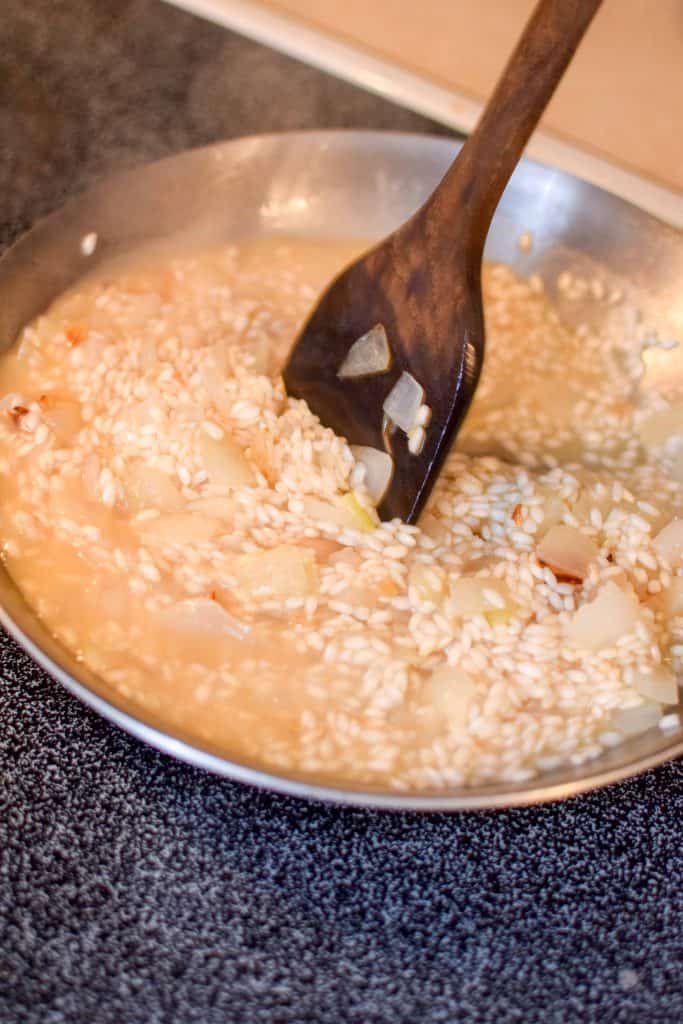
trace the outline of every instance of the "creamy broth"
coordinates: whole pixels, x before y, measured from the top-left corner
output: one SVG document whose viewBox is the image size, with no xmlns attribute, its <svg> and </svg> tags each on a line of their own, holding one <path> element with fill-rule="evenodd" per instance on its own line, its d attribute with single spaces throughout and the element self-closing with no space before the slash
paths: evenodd
<svg viewBox="0 0 683 1024">
<path fill-rule="evenodd" d="M 461 437 L 419 527 L 379 522 L 347 443 L 322 427 L 303 403 L 287 399 L 278 372 L 300 322 L 320 289 L 359 247 L 298 241 L 260 241 L 117 268 L 61 296 L 0 362 L 0 522 L 5 563 L 26 597 L 55 635 L 126 701 L 213 748 L 261 766 L 325 780 L 406 790 L 526 778 L 565 760 L 579 762 L 657 721 L 677 699 L 677 616 L 683 603 L 670 524 L 681 507 L 677 448 L 664 424 L 677 410 L 675 394 L 639 395 L 642 344 L 635 338 L 590 336 L 564 327 L 537 286 L 520 281 L 505 267 L 487 267 L 484 280 L 488 346 L 484 377 Z"/>
</svg>

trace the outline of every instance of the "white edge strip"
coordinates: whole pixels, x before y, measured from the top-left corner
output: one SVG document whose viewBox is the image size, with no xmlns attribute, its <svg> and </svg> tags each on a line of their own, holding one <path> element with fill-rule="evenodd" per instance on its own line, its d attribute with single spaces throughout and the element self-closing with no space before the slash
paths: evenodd
<svg viewBox="0 0 683 1024">
<path fill-rule="evenodd" d="M 482 106 L 454 90 L 442 87 L 421 76 L 342 42 L 327 33 L 311 28 L 292 18 L 269 11 L 248 0 L 165 0 L 175 5 L 351 82 L 459 131 L 471 132 L 478 118 Z M 676 227 L 683 228 L 683 199 L 681 195 L 597 156 L 592 155 L 544 131 L 537 131 L 525 151 L 529 157 L 554 166 L 591 182 L 630 201 Z"/>
</svg>

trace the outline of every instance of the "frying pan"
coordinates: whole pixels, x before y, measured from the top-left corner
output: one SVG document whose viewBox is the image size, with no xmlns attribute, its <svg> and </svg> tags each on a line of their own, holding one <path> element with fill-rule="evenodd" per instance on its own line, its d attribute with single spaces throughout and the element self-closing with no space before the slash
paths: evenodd
<svg viewBox="0 0 683 1024">
<path fill-rule="evenodd" d="M 165 251 L 267 236 L 337 239 L 382 238 L 407 218 L 433 189 L 457 153 L 459 142 L 419 135 L 364 132 L 314 132 L 250 137 L 191 151 L 118 175 L 76 198 L 39 223 L 0 259 L 0 347 L 7 350 L 23 327 L 67 287 L 104 264 L 160 246 Z M 515 172 L 495 215 L 485 257 L 509 264 L 523 277 L 538 273 L 563 317 L 578 322 L 600 319 L 596 303 L 564 302 L 555 285 L 562 269 L 589 276 L 597 273 L 641 310 L 646 322 L 666 337 L 683 337 L 683 236 L 632 205 L 571 175 L 524 159 Z M 657 727 L 580 766 L 557 769 L 528 782 L 405 794 L 318 785 L 314 779 L 273 773 L 207 745 L 199 737 L 128 701 L 85 667 L 57 642 L 28 606 L 4 569 L 0 566 L 0 622 L 25 650 L 66 688 L 113 723 L 164 752 L 221 775 L 296 796 L 374 807 L 422 810 L 450 810 L 499 807 L 558 799 L 630 776 L 683 753 L 683 728 L 663 732 Z M 656 386 L 657 373 L 670 377 L 683 371 L 683 358 L 674 351 L 652 367 L 649 386 Z M 517 245 L 524 232 L 534 240 L 530 249 Z M 97 245 L 82 245 L 83 237 L 95 234 Z"/>
</svg>

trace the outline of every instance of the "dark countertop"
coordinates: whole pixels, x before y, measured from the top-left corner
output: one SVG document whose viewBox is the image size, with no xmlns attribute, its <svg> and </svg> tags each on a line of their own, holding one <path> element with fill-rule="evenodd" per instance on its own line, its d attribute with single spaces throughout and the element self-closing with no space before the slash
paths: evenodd
<svg viewBox="0 0 683 1024">
<path fill-rule="evenodd" d="M 559 805 L 506 812 L 422 817 L 313 806 L 226 782 L 161 756 L 99 719 L 48 678 L 7 638 L 0 643 L 0 1024 L 248 1024 L 473 1022 L 663 1024 L 683 1020 L 683 893 L 683 764 L 670 764 L 633 781 Z M 264 130 L 309 127 L 361 127 L 436 130 L 428 121 L 153 0 L 3 0 L 0 22 L 0 246 L 70 193 L 109 170 L 220 138 Z"/>
</svg>

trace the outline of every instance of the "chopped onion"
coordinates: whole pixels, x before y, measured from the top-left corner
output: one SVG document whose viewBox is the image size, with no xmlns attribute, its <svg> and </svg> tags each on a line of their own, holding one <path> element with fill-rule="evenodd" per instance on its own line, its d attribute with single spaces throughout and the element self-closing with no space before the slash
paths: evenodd
<svg viewBox="0 0 683 1024">
<path fill-rule="evenodd" d="M 358 378 L 380 374 L 386 372 L 390 368 L 392 356 L 384 325 L 377 324 L 353 343 L 349 349 L 345 358 L 340 366 L 337 374 L 340 379 Z"/>
<path fill-rule="evenodd" d="M 241 622 L 229 613 L 215 601 L 203 598 L 195 598 L 182 601 L 163 609 L 159 614 L 160 623 L 166 628 L 175 631 L 199 634 L 226 634 L 242 641 L 250 631 L 249 626 Z"/>
<path fill-rule="evenodd" d="M 645 703 L 634 707 L 619 710 L 614 716 L 613 721 L 615 729 L 627 736 L 634 736 L 642 733 L 657 725 L 661 719 L 662 713 L 660 705 L 652 703 Z"/>
<path fill-rule="evenodd" d="M 680 565 L 683 561 L 683 519 L 674 519 L 658 533 L 654 540 L 654 546 L 658 553 L 668 561 L 674 567 Z"/>
<path fill-rule="evenodd" d="M 239 585 L 253 595 L 283 597 L 307 597 L 316 594 L 319 588 L 319 581 L 316 558 L 311 549 L 290 545 L 282 545 L 271 549 L 248 554 L 240 558 L 231 568 L 231 575 L 237 579 Z"/>
<path fill-rule="evenodd" d="M 418 410 L 416 418 L 416 426 L 426 428 L 429 424 L 432 417 L 432 411 L 431 407 L 423 403 Z"/>
<path fill-rule="evenodd" d="M 375 529 L 377 525 L 376 513 L 372 510 L 373 514 L 361 504 L 353 491 L 345 493 L 341 499 L 341 503 L 344 508 L 348 510 L 352 519 L 351 524 L 352 528 L 360 531 L 367 532 Z"/>
<path fill-rule="evenodd" d="M 334 600 L 351 606 L 355 609 L 375 609 L 380 595 L 379 587 L 368 584 L 351 584 L 338 591 L 335 591 Z"/>
<path fill-rule="evenodd" d="M 345 549 L 335 540 L 330 537 L 304 537 L 298 540 L 297 544 L 301 547 L 307 548 L 312 551 L 317 560 L 327 563 L 332 560 L 332 556 L 336 555 Z"/>
<path fill-rule="evenodd" d="M 333 502 L 309 495 L 303 497 L 302 501 L 305 514 L 318 523 L 321 527 L 330 526 L 366 531 L 374 530 L 377 524 L 368 511 L 358 501 L 352 491 L 342 496 L 337 496 Z"/>
<path fill-rule="evenodd" d="M 476 686 L 470 677 L 458 667 L 445 665 L 434 670 L 422 688 L 421 695 L 426 710 L 434 716 L 446 721 L 449 729 L 461 731 L 467 727 L 470 704 L 476 693 Z"/>
<path fill-rule="evenodd" d="M 180 493 L 170 477 L 157 468 L 140 462 L 134 462 L 127 466 L 123 480 L 127 505 L 130 511 L 137 512 L 151 507 L 163 511 L 174 511 L 182 507 L 183 503 Z"/>
<path fill-rule="evenodd" d="M 311 495 L 303 495 L 302 500 L 304 514 L 321 526 L 333 526 L 346 527 L 352 525 L 352 520 L 349 512 L 339 501 L 334 502 Z"/>
<path fill-rule="evenodd" d="M 590 651 L 595 651 L 614 645 L 619 639 L 633 630 L 638 620 L 639 606 L 635 593 L 625 591 L 612 581 L 608 581 L 600 589 L 594 599 L 578 609 L 570 621 L 567 632 L 568 640 L 576 647 Z"/>
<path fill-rule="evenodd" d="M 250 465 L 240 448 L 226 435 L 219 439 L 215 439 L 202 431 L 199 443 L 200 454 L 206 471 L 212 484 L 234 487 L 247 486 L 254 483 L 254 475 Z"/>
<path fill-rule="evenodd" d="M 404 371 L 385 399 L 383 406 L 383 411 L 392 422 L 407 434 L 417 425 L 419 413 L 426 392 L 419 383 L 411 374 Z"/>
<path fill-rule="evenodd" d="M 676 705 L 679 701 L 679 692 L 676 678 L 672 672 L 662 665 L 654 666 L 651 673 L 638 672 L 634 675 L 633 688 L 645 699 L 667 705 Z"/>
<path fill-rule="evenodd" d="M 513 616 L 516 610 L 516 606 L 505 583 L 491 577 L 461 577 L 450 583 L 448 600 L 445 610 L 450 617 L 459 618 L 466 618 L 481 615 L 487 617 L 492 616 L 492 625 L 501 624 Z"/>
<path fill-rule="evenodd" d="M 407 447 L 411 454 L 418 455 L 423 448 L 426 437 L 426 432 L 424 427 L 419 425 L 412 428 L 408 434 L 408 443 Z"/>
<path fill-rule="evenodd" d="M 351 450 L 357 463 L 363 464 L 366 471 L 364 482 L 368 495 L 375 506 L 382 501 L 393 475 L 394 465 L 392 457 L 387 453 L 371 447 L 363 446 L 352 446 Z"/>
<path fill-rule="evenodd" d="M 597 558 L 598 550 L 595 544 L 577 529 L 565 525 L 559 524 L 550 528 L 537 546 L 536 553 L 540 562 L 548 567 L 557 575 L 565 575 L 574 579 L 583 580 L 587 574 L 590 564 Z"/>
</svg>

